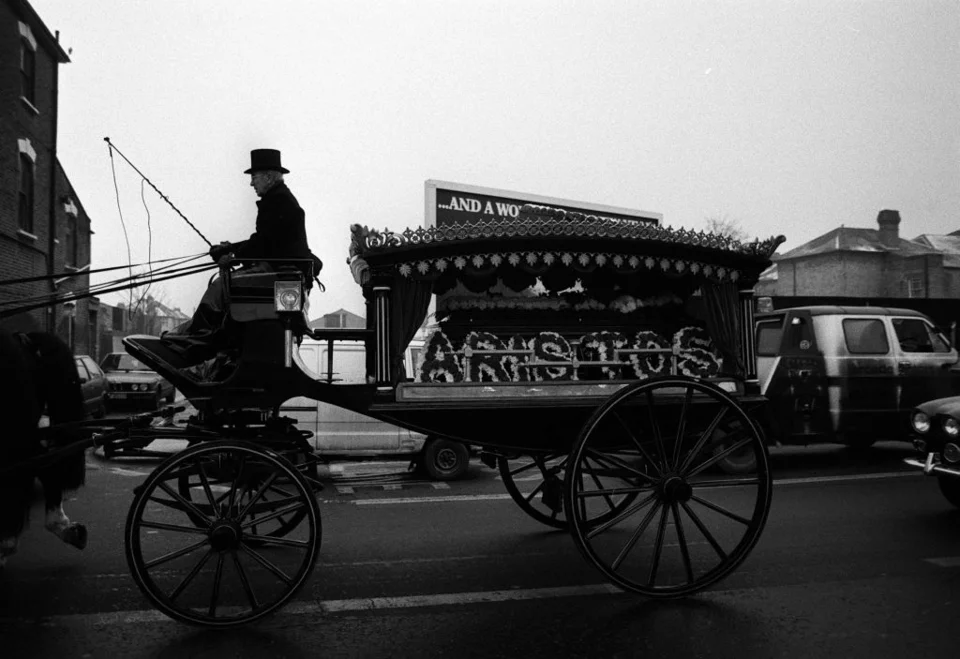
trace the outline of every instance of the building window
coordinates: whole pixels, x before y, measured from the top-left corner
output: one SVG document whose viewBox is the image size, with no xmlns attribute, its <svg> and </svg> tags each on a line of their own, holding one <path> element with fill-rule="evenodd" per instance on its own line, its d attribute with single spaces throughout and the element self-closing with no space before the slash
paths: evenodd
<svg viewBox="0 0 960 659">
<path fill-rule="evenodd" d="M 79 262 L 78 258 L 77 219 L 75 215 L 68 214 L 66 218 L 65 243 L 65 262 L 67 266 L 77 267 Z"/>
<path fill-rule="evenodd" d="M 33 105 L 36 106 L 36 53 L 29 42 L 25 39 L 21 39 L 21 61 L 20 65 L 21 73 L 21 93 L 24 98 Z"/>
<path fill-rule="evenodd" d="M 19 228 L 28 233 L 34 233 L 34 205 L 35 201 L 34 176 L 34 162 L 29 154 L 21 152 L 19 161 L 20 165 L 19 198 Z"/>
<path fill-rule="evenodd" d="M 124 325 L 124 313 L 125 309 L 118 307 L 114 307 L 112 310 L 112 329 L 116 331 L 123 331 Z"/>
<path fill-rule="evenodd" d="M 911 278 L 907 280 L 907 298 L 923 298 L 925 295 L 923 280 L 920 278 Z"/>
</svg>

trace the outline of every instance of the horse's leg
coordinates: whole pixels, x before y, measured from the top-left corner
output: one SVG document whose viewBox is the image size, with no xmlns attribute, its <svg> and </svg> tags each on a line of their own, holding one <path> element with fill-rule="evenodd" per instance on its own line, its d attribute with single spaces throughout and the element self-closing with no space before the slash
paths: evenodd
<svg viewBox="0 0 960 659">
<path fill-rule="evenodd" d="M 87 530 L 84 524 L 71 522 L 64 512 L 62 505 L 62 489 L 40 477 L 44 487 L 46 515 L 45 520 L 45 528 L 58 537 L 64 542 L 82 550 L 87 545 Z"/>
</svg>

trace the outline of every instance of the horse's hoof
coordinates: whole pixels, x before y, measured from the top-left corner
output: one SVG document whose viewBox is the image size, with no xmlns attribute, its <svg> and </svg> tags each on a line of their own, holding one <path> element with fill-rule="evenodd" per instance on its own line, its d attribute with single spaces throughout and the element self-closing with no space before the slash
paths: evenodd
<svg viewBox="0 0 960 659">
<path fill-rule="evenodd" d="M 64 542 L 82 550 L 86 547 L 87 543 L 88 533 L 84 524 L 77 523 L 69 526 L 63 530 L 62 538 Z"/>
</svg>

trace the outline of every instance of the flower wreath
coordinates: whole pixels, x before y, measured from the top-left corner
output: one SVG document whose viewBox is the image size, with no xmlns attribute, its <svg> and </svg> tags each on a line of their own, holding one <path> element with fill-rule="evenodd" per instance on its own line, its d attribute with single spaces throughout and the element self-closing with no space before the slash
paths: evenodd
<svg viewBox="0 0 960 659">
<path fill-rule="evenodd" d="M 504 365 L 505 356 L 497 354 L 476 354 L 464 359 L 466 370 L 467 380 L 474 382 L 503 382 L 510 381 L 511 377 Z M 467 334 L 463 344 L 474 350 L 501 350 L 505 349 L 499 338 L 490 332 L 478 332 L 474 331 Z"/>
<path fill-rule="evenodd" d="M 542 332 L 532 339 L 533 361 L 542 361 L 568 362 L 571 348 L 566 339 L 557 332 Z M 567 380 L 575 378 L 572 367 L 558 367 L 540 366 L 534 368 L 534 377 L 537 381 L 548 380 Z"/>
<path fill-rule="evenodd" d="M 529 360 L 528 356 L 524 354 L 511 354 L 504 356 L 501 363 L 508 374 L 510 381 L 518 382 L 521 381 L 528 381 L 532 379 L 529 367 L 524 366 Z M 523 350 L 530 349 L 527 342 L 521 335 L 512 335 L 507 343 L 507 349 L 512 350 Z"/>
<path fill-rule="evenodd" d="M 422 361 L 419 370 L 421 382 L 432 383 L 438 382 L 447 383 L 463 381 L 463 370 L 458 359 L 451 342 L 441 330 L 437 329 L 430 336 L 425 345 Z"/>
<path fill-rule="evenodd" d="M 583 335 L 580 340 L 580 344 L 582 351 L 582 359 L 586 361 L 614 361 L 615 349 L 622 348 L 627 345 L 627 339 L 621 332 L 601 331 Z M 602 366 L 600 370 L 605 379 L 619 379 L 625 376 L 621 373 L 627 369 Z M 583 367 L 588 371 L 594 371 L 596 367 Z"/>
<path fill-rule="evenodd" d="M 668 372 L 668 366 L 671 355 L 667 353 L 632 353 L 630 357 L 630 362 L 633 368 L 634 375 L 639 379 L 645 379 Z M 649 330 L 638 332 L 631 347 L 635 349 L 671 349 L 671 344 L 667 338 L 656 332 Z"/>
<path fill-rule="evenodd" d="M 703 327 L 693 326 L 688 326 L 681 329 L 674 335 L 673 342 L 678 351 L 678 372 L 690 376 L 700 378 L 713 377 L 719 374 L 722 364 L 722 357 L 718 354 L 711 337 Z"/>
</svg>

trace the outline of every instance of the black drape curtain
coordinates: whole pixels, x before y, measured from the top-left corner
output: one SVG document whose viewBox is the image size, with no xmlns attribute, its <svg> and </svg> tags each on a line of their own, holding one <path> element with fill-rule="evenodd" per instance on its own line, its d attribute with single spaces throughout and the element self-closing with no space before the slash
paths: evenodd
<svg viewBox="0 0 960 659">
<path fill-rule="evenodd" d="M 404 372 L 403 364 L 404 352 L 425 319 L 431 301 L 433 284 L 433 280 L 420 280 L 410 277 L 399 277 L 394 279 L 391 293 L 390 346 L 393 357 L 393 366 L 391 376 L 394 383 L 398 382 L 403 376 Z"/>
<path fill-rule="evenodd" d="M 701 289 L 705 308 L 707 329 L 723 358 L 723 373 L 744 377 L 746 372 L 740 347 L 739 289 L 734 283 L 727 283 L 705 282 Z"/>
</svg>

